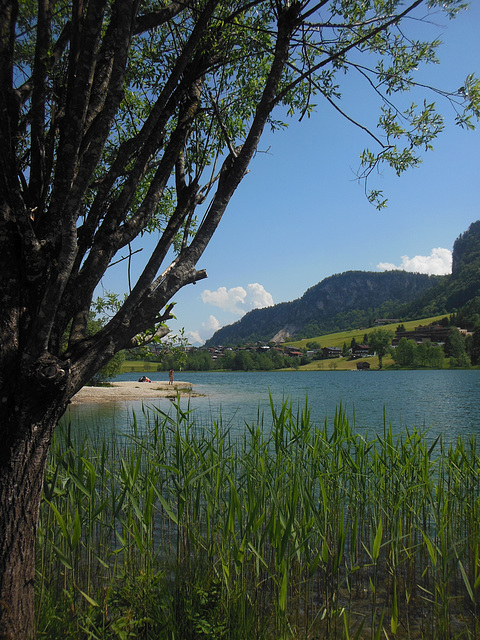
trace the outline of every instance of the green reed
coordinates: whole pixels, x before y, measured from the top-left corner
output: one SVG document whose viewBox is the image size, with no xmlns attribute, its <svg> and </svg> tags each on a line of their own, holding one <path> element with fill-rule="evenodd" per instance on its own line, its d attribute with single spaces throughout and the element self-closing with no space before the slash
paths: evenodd
<svg viewBox="0 0 480 640">
<path fill-rule="evenodd" d="M 276 407 L 272 400 L 270 417 L 260 415 L 236 436 L 219 420 L 204 425 L 174 402 L 170 415 L 153 408 L 144 411 L 142 427 L 134 416 L 128 435 L 112 434 L 110 440 L 91 438 L 76 443 L 70 428 L 58 433 L 53 445 L 44 484 L 37 550 L 38 638 L 182 638 L 276 638 L 474 638 L 479 636 L 480 540 L 480 454 L 474 438 L 446 446 L 441 440 L 431 443 L 425 433 L 407 427 L 400 436 L 394 436 L 386 420 L 382 434 L 358 434 L 340 406 L 331 422 L 313 425 L 307 403 L 295 410 L 287 400 Z"/>
</svg>

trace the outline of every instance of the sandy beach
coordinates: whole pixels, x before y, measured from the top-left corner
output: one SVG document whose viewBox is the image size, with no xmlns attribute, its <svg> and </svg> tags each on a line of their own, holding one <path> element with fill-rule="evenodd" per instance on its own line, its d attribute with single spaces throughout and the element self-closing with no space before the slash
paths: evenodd
<svg viewBox="0 0 480 640">
<path fill-rule="evenodd" d="M 152 381 L 151 383 L 134 381 L 124 381 L 120 382 L 112 382 L 110 387 L 83 387 L 71 400 L 71 404 L 99 402 L 124 401 L 151 399 L 162 397 L 176 397 L 177 392 L 181 395 L 188 395 L 193 396 L 198 395 L 193 392 L 191 383 L 178 381 L 171 385 L 167 382 Z"/>
</svg>

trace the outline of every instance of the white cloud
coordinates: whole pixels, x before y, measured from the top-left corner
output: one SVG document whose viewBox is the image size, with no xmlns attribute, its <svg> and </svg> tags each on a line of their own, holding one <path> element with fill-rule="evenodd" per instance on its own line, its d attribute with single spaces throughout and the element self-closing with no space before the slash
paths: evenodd
<svg viewBox="0 0 480 640">
<path fill-rule="evenodd" d="M 212 315 L 210 315 L 208 321 L 203 323 L 202 324 L 202 328 L 204 328 L 209 331 L 213 333 L 219 329 L 220 327 L 220 323 L 216 317 Z"/>
<path fill-rule="evenodd" d="M 185 334 L 188 340 L 189 344 L 194 345 L 199 344 L 203 344 L 204 340 L 201 337 L 199 332 L 197 331 L 189 331 Z"/>
<path fill-rule="evenodd" d="M 210 315 L 207 321 L 201 323 L 199 330 L 186 332 L 191 344 L 202 344 L 216 332 L 222 325 L 231 323 L 252 309 L 262 308 L 273 305 L 274 301 L 272 295 L 265 290 L 264 286 L 258 283 L 247 284 L 246 289 L 242 286 L 233 287 L 229 289 L 226 287 L 220 287 L 214 291 L 206 289 L 201 294 L 201 298 L 204 304 L 208 304 L 217 307 L 228 314 L 232 314 L 237 317 L 229 320 L 228 315 L 220 322 L 215 316 Z"/>
<path fill-rule="evenodd" d="M 401 257 L 401 265 L 397 266 L 392 263 L 383 262 L 378 264 L 376 267 L 382 271 L 391 270 L 402 270 L 433 275 L 443 275 L 450 274 L 452 269 L 452 252 L 444 248 L 434 248 L 429 256 L 424 256 L 418 255 L 411 258 L 406 255 Z"/>
<path fill-rule="evenodd" d="M 246 312 L 237 305 L 243 305 L 247 294 L 243 287 L 237 287 L 227 290 L 227 287 L 219 287 L 216 291 L 204 290 L 201 295 L 202 300 L 205 304 L 209 304 L 216 306 L 225 311 L 242 315 Z"/>
<path fill-rule="evenodd" d="M 247 284 L 247 289 L 241 286 L 231 288 L 219 287 L 216 291 L 204 290 L 201 295 L 203 303 L 219 307 L 222 310 L 242 316 L 248 311 L 258 308 L 263 308 L 274 304 L 272 295 L 266 291 L 262 284 L 257 283 Z"/>
<path fill-rule="evenodd" d="M 210 315 L 208 321 L 201 323 L 201 328 L 197 331 L 189 331 L 186 333 L 189 343 L 193 345 L 202 344 L 216 332 L 220 327 L 220 323 L 214 315 Z"/>
<path fill-rule="evenodd" d="M 254 309 L 258 309 L 263 308 L 274 305 L 274 301 L 272 295 L 268 292 L 267 292 L 263 286 L 257 283 L 254 283 L 247 286 L 248 291 L 247 296 L 246 303 L 248 307 L 248 310 Z"/>
</svg>

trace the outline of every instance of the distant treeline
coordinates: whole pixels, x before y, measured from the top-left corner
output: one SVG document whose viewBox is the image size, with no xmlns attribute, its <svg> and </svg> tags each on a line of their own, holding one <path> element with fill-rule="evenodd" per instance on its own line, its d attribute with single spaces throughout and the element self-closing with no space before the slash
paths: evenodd
<svg viewBox="0 0 480 640">
<path fill-rule="evenodd" d="M 186 354 L 186 362 L 181 366 L 182 370 L 199 371 L 222 370 L 245 371 L 268 371 L 293 367 L 295 368 L 310 362 L 306 355 L 302 357 L 290 357 L 272 349 L 264 352 L 241 350 L 235 351 L 226 351 L 224 355 L 214 359 L 208 350 L 198 349 L 190 351 Z M 178 354 L 167 354 L 161 358 L 157 369 L 165 371 L 172 368 L 176 369 L 180 368 Z"/>
</svg>

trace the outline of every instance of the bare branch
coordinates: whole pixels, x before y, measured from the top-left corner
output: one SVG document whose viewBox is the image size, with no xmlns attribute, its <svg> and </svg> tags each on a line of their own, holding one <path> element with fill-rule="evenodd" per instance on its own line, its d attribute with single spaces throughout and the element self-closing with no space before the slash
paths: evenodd
<svg viewBox="0 0 480 640">
<path fill-rule="evenodd" d="M 60 35 L 57 41 L 53 47 L 53 52 L 43 61 L 49 72 L 53 69 L 60 59 L 70 41 L 72 33 L 72 22 L 68 21 L 64 26 Z M 19 104 L 23 106 L 27 100 L 31 97 L 34 86 L 34 79 L 33 76 L 15 90 L 19 100 Z"/>
<path fill-rule="evenodd" d="M 124 261 L 129 259 L 134 255 L 143 251 L 143 247 L 134 251 L 130 250 L 128 255 L 127 256 L 123 256 L 118 260 L 109 264 L 108 268 L 112 267 Z"/>
<path fill-rule="evenodd" d="M 218 123 L 221 129 L 226 144 L 231 155 L 234 156 L 236 152 L 232 143 L 229 136 L 222 118 L 218 108 L 217 100 L 214 100 L 213 96 L 210 90 L 208 89 L 208 93 L 212 107 Z"/>
<path fill-rule="evenodd" d="M 45 167 L 45 115 L 47 58 L 51 40 L 51 31 L 50 27 L 51 17 L 50 4 L 49 0 L 39 0 L 38 5 L 38 18 L 37 35 L 33 76 L 33 88 L 31 114 L 31 163 L 29 193 L 29 202 L 37 202 L 42 196 L 42 191 L 46 187 L 44 183 Z"/>
<path fill-rule="evenodd" d="M 325 99 L 328 101 L 331 106 L 347 120 L 370 136 L 381 148 L 385 148 L 386 146 L 369 128 L 363 125 L 355 120 L 344 111 L 327 95 L 323 94 Z"/>
</svg>

